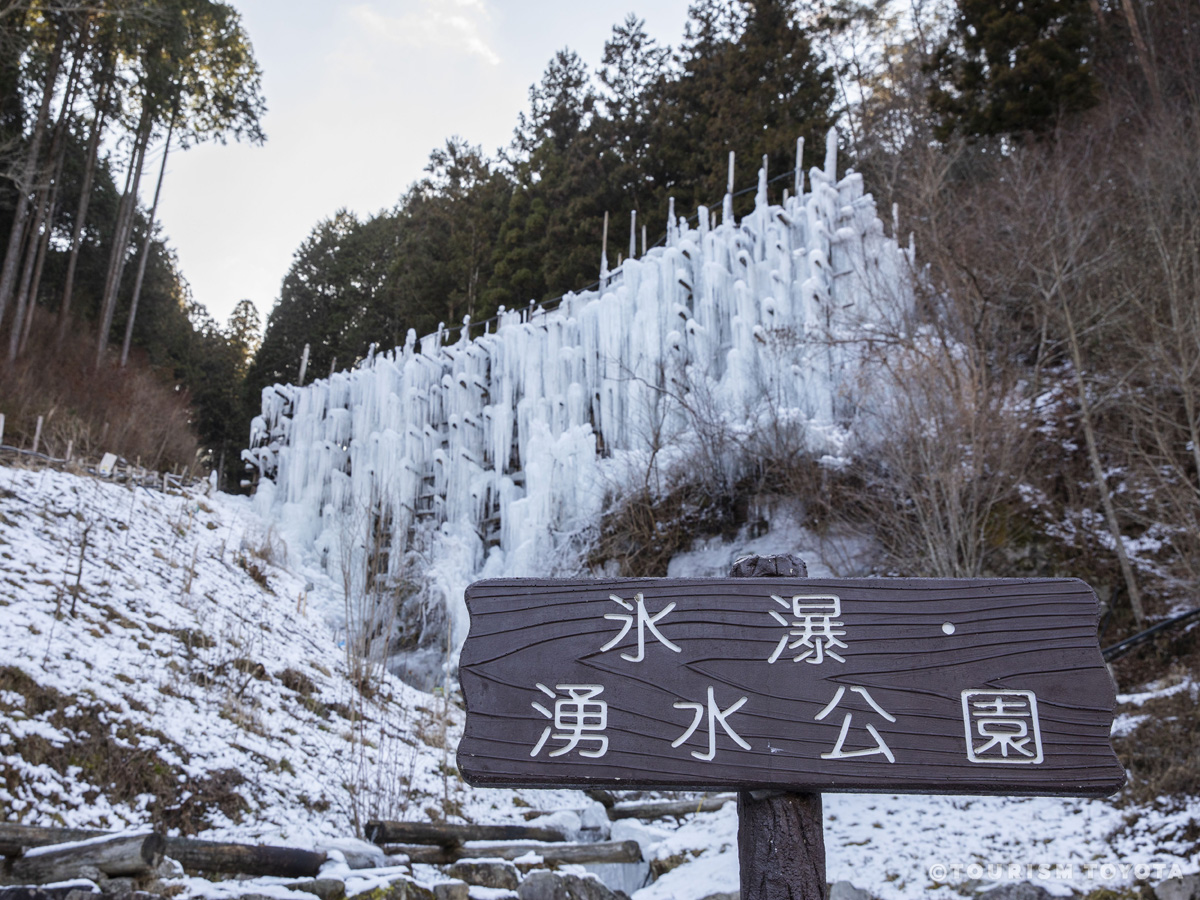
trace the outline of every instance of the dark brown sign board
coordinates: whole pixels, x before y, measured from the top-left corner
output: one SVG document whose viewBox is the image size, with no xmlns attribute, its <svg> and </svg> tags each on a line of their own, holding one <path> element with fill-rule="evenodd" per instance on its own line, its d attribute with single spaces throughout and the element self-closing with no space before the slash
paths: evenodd
<svg viewBox="0 0 1200 900">
<path fill-rule="evenodd" d="M 476 786 L 701 789 L 1106 796 L 1121 787 L 1126 776 L 1109 743 L 1116 692 L 1097 645 L 1098 603 L 1092 589 L 1077 579 L 722 579 L 504 579 L 476 582 L 465 592 L 471 624 L 458 669 L 468 713 L 457 762 L 466 780 Z"/>
</svg>

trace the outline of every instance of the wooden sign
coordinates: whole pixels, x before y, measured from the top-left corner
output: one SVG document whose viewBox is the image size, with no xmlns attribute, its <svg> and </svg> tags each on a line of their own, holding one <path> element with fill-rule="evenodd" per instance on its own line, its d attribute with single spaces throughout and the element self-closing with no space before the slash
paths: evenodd
<svg viewBox="0 0 1200 900">
<path fill-rule="evenodd" d="M 1108 742 L 1116 693 L 1097 645 L 1098 602 L 1088 585 L 1076 579 L 732 579 L 496 580 L 476 582 L 465 593 L 472 624 L 460 658 L 460 678 L 467 707 L 466 731 L 458 752 L 458 768 L 472 785 L 523 787 L 601 786 L 650 789 L 746 789 L 1105 796 L 1117 791 L 1126 777 Z"/>
</svg>

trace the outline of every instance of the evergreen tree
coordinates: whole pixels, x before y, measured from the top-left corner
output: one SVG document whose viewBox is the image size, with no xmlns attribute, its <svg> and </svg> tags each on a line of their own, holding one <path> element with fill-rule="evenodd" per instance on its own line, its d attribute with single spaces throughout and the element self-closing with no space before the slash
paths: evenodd
<svg viewBox="0 0 1200 900">
<path fill-rule="evenodd" d="M 701 203 L 717 203 L 726 190 L 728 153 L 736 153 L 735 187 L 752 186 L 763 155 L 769 156 L 769 171 L 776 174 L 793 169 L 796 137 L 805 136 L 811 163 L 818 161 L 826 132 L 834 122 L 833 72 L 821 62 L 791 0 L 697 0 L 691 7 L 685 40 L 679 56 L 681 73 L 666 85 L 652 147 L 663 159 L 656 168 L 666 174 L 659 195 L 675 194 L 680 211 Z"/>
<path fill-rule="evenodd" d="M 940 136 L 945 138 L 954 132 L 977 136 L 1041 131 L 1053 125 L 1061 116 L 1091 107 L 1098 99 L 1099 84 L 1092 67 L 1097 21 L 1086 0 L 958 0 L 956 18 L 949 38 L 940 46 L 933 64 L 939 80 L 930 97 L 934 109 L 942 115 Z"/>
<path fill-rule="evenodd" d="M 488 294 L 489 303 L 513 308 L 534 300 L 547 300 L 594 283 L 598 275 L 603 214 L 608 207 L 604 194 L 605 182 L 594 126 L 598 99 L 585 65 L 574 51 L 562 50 L 555 55 L 539 83 L 530 89 L 530 116 L 521 113 L 513 144 L 512 170 L 515 183 L 507 212 L 499 233 L 495 264 Z"/>
</svg>

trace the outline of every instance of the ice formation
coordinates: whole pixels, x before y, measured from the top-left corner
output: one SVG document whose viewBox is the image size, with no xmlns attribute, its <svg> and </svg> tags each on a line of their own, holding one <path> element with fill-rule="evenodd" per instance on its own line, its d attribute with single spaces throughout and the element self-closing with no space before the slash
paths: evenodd
<svg viewBox="0 0 1200 900">
<path fill-rule="evenodd" d="M 744 433 L 782 420 L 801 430 L 806 451 L 836 457 L 855 419 L 863 335 L 911 307 L 912 252 L 887 235 L 858 173 L 836 179 L 836 137 L 830 133 L 824 168 L 813 168 L 781 206 L 768 204 L 766 171 L 761 171 L 754 210 L 737 223 L 727 196 L 720 222 L 701 206 L 696 227 L 673 217 L 665 243 L 609 273 L 603 262 L 599 289 L 565 296 L 557 307 L 506 311 L 472 340 L 465 326 L 453 343 L 444 331 L 371 356 L 355 368 L 305 386 L 277 385 L 265 390 L 244 457 L 259 474 L 257 504 L 294 534 L 353 595 L 419 570 L 425 587 L 442 596 L 452 661 L 467 631 L 462 589 L 477 577 L 546 575 L 577 559 L 577 542 L 624 489 L 651 484 L 670 467 L 694 465 L 699 443 L 720 427 Z M 737 459 L 709 460 L 735 468 Z"/>
</svg>

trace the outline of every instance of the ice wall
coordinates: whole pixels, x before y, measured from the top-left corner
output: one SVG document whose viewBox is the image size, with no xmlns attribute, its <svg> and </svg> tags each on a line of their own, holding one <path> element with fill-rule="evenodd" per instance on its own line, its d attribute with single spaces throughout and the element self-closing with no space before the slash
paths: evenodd
<svg viewBox="0 0 1200 900">
<path fill-rule="evenodd" d="M 831 135 L 824 169 L 814 168 L 782 206 L 767 204 L 766 175 L 761 172 L 755 210 L 735 223 L 729 197 L 720 220 L 702 207 L 696 228 L 682 218 L 669 223 L 666 244 L 603 275 L 600 289 L 566 296 L 557 308 L 503 311 L 487 332 L 468 341 L 465 327 L 453 343 L 441 332 L 371 356 L 355 368 L 303 387 L 279 385 L 266 389 L 244 458 L 260 473 L 256 502 L 282 522 L 353 593 L 417 571 L 445 605 L 453 658 L 467 631 L 461 590 L 476 577 L 550 574 L 576 558 L 577 544 L 622 490 L 648 483 L 671 466 L 685 466 L 714 426 L 746 430 L 783 419 L 803 427 L 808 452 L 836 456 L 854 424 L 863 335 L 910 309 L 912 252 L 888 236 L 857 173 L 836 180 L 835 142 Z"/>
</svg>

